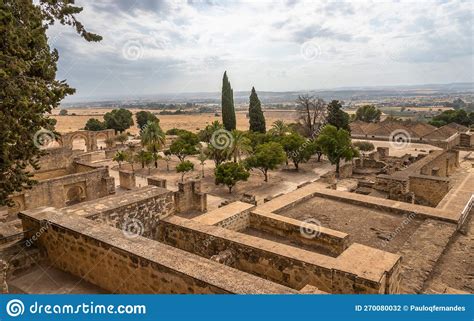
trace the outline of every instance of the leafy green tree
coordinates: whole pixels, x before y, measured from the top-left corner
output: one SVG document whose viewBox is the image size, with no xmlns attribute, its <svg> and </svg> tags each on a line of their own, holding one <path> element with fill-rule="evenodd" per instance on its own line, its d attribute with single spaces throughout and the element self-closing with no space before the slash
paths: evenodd
<svg viewBox="0 0 474 321">
<path fill-rule="evenodd" d="M 358 120 L 369 123 L 372 122 L 378 122 L 380 121 L 381 111 L 378 109 L 373 105 L 365 105 L 361 107 L 359 107 L 356 111 L 355 116 L 355 120 Z"/>
<path fill-rule="evenodd" d="M 353 145 L 359 149 L 361 151 L 367 152 L 372 151 L 375 149 L 375 148 L 374 144 L 368 141 L 358 141 L 353 143 Z"/>
<path fill-rule="evenodd" d="M 349 122 L 350 118 L 348 114 L 342 110 L 342 106 L 340 102 L 337 100 L 332 100 L 328 105 L 327 110 L 328 108 L 328 114 L 326 119 L 328 124 L 335 126 L 338 129 L 344 129 L 348 131 L 350 131 Z"/>
<path fill-rule="evenodd" d="M 209 143 L 214 132 L 218 130 L 223 128 L 223 126 L 218 120 L 215 121 L 208 125 L 202 130 L 198 133 L 198 137 L 200 141 Z"/>
<path fill-rule="evenodd" d="M 364 157 L 366 152 L 369 152 L 374 150 L 375 148 L 374 144 L 368 141 L 358 141 L 354 143 L 353 142 L 353 146 L 357 148 L 358 150 L 362 152 L 361 159 L 361 166 L 364 166 Z"/>
<path fill-rule="evenodd" d="M 228 147 L 226 148 L 218 148 L 216 147 L 212 144 L 208 144 L 207 148 L 205 150 L 206 156 L 214 161 L 216 167 L 227 160 L 228 160 L 231 154 Z"/>
<path fill-rule="evenodd" d="M 123 145 L 124 143 L 128 141 L 128 134 L 126 133 L 122 133 L 120 134 L 115 136 L 115 140 Z"/>
<path fill-rule="evenodd" d="M 107 129 L 105 123 L 102 122 L 97 119 L 93 118 L 90 118 L 86 123 L 84 129 L 86 130 L 95 131 L 99 131 Z"/>
<path fill-rule="evenodd" d="M 151 152 L 144 150 L 140 150 L 137 155 L 137 160 L 140 161 L 142 170 L 146 165 L 147 165 L 151 163 L 154 159 L 153 155 Z"/>
<path fill-rule="evenodd" d="M 290 129 L 288 125 L 282 120 L 276 120 L 272 125 L 272 127 L 269 132 L 272 135 L 277 137 L 281 137 L 285 135 L 290 132 Z"/>
<path fill-rule="evenodd" d="M 47 42 L 46 30 L 57 21 L 64 25 L 73 26 L 80 35 L 87 41 L 101 41 L 100 36 L 87 32 L 82 24 L 74 16 L 82 11 L 81 7 L 74 6 L 73 1 L 52 1 L 42 0 L 34 1 L 2 0 L 0 4 L 0 104 L 0 206 L 13 204 L 8 196 L 13 193 L 30 188 L 36 183 L 31 172 L 31 167 L 37 170 L 39 166 L 38 158 L 42 155 L 41 144 L 44 140 L 41 134 L 48 130 L 48 136 L 55 136 L 54 129 L 54 124 L 49 116 L 53 108 L 57 108 L 63 98 L 76 92 L 64 81 L 56 80 L 57 63 L 59 58 L 58 51 L 50 48 Z"/>
<path fill-rule="evenodd" d="M 115 142 L 115 138 L 111 137 L 110 138 L 106 138 L 104 142 L 105 142 L 106 146 L 106 148 L 110 148 L 114 146 Z"/>
<path fill-rule="evenodd" d="M 279 165 L 285 162 L 286 156 L 282 146 L 278 143 L 274 142 L 269 142 L 257 146 L 254 154 L 247 158 L 245 162 L 247 168 L 254 168 L 260 170 L 264 175 L 264 181 L 267 182 L 268 180 L 268 171 L 276 169 Z"/>
<path fill-rule="evenodd" d="M 227 76 L 227 72 L 224 72 L 222 90 L 222 118 L 225 129 L 229 131 L 236 129 L 236 118 L 235 114 L 233 94 L 233 90 Z"/>
<path fill-rule="evenodd" d="M 252 150 L 251 145 L 250 139 L 242 132 L 237 130 L 233 130 L 231 134 L 232 136 L 232 141 L 228 148 L 229 157 L 233 156 L 234 162 L 237 162 L 237 158 L 240 162 L 241 158 L 242 153 L 248 153 Z"/>
<path fill-rule="evenodd" d="M 440 127 L 453 122 L 468 127 L 474 124 L 472 120 L 474 117 L 472 111 L 469 116 L 466 111 L 462 109 L 456 110 L 447 110 L 436 116 L 430 121 L 430 124 L 437 127 Z"/>
<path fill-rule="evenodd" d="M 115 109 L 110 112 L 108 112 L 104 115 L 104 119 L 107 129 L 113 129 L 117 132 L 121 133 L 133 125 L 133 114 L 129 110 L 122 108 L 118 109 Z"/>
<path fill-rule="evenodd" d="M 321 156 L 322 158 L 323 152 L 321 146 L 318 142 L 317 140 L 313 140 L 315 151 L 315 152 L 317 156 L 317 162 L 320 162 L 321 160 Z"/>
<path fill-rule="evenodd" d="M 170 146 L 170 153 L 176 156 L 182 163 L 188 155 L 194 155 L 198 153 L 197 145 L 199 144 L 199 140 L 196 134 L 186 131 L 181 133 L 178 137 Z"/>
<path fill-rule="evenodd" d="M 251 94 L 249 100 L 250 100 L 249 107 L 249 115 L 250 131 L 257 132 L 265 133 L 266 131 L 265 117 L 261 108 L 261 103 L 258 97 L 254 87 L 252 87 Z"/>
<path fill-rule="evenodd" d="M 59 115 L 62 116 L 66 116 L 68 114 L 68 110 L 64 109 L 62 109 L 59 111 Z"/>
<path fill-rule="evenodd" d="M 141 133 L 141 142 L 144 147 L 151 153 L 154 161 L 155 168 L 159 167 L 158 166 L 159 152 L 165 143 L 166 137 L 159 124 L 157 121 L 149 121 L 144 128 Z"/>
<path fill-rule="evenodd" d="M 342 160 L 348 161 L 358 156 L 358 150 L 352 146 L 349 132 L 341 128 L 337 129 L 335 126 L 327 124 L 329 125 L 324 126 L 319 135 L 317 141 L 323 152 L 328 158 L 332 165 L 336 165 L 336 172 L 339 176 L 340 162 Z"/>
<path fill-rule="evenodd" d="M 145 126 L 149 121 L 152 122 L 158 122 L 159 124 L 159 119 L 152 113 L 148 111 L 140 111 L 136 113 L 136 115 L 137 127 L 142 131 Z"/>
<path fill-rule="evenodd" d="M 302 136 L 296 133 L 294 133 L 287 135 L 283 136 L 279 141 L 283 148 L 286 153 L 288 159 L 291 159 L 297 171 L 299 168 L 299 164 L 302 163 L 307 162 L 316 151 L 316 145 L 312 140 L 306 139 Z"/>
<path fill-rule="evenodd" d="M 250 174 L 248 170 L 240 163 L 232 162 L 229 162 L 221 164 L 215 168 L 215 181 L 216 185 L 223 184 L 227 186 L 229 190 L 229 193 L 232 193 L 232 189 L 238 181 L 247 181 Z"/>
<path fill-rule="evenodd" d="M 173 128 L 171 129 L 170 129 L 166 131 L 166 135 L 176 135 L 178 136 L 184 133 L 190 133 L 189 131 L 182 129 L 177 128 Z"/>
<path fill-rule="evenodd" d="M 206 153 L 205 149 L 201 148 L 200 151 L 199 156 L 198 154 L 197 158 L 200 162 L 201 168 L 201 176 L 202 178 L 206 175 L 204 173 L 204 168 L 205 162 L 208 158 L 206 154 Z"/>
<path fill-rule="evenodd" d="M 251 153 L 254 153 L 257 147 L 258 146 L 262 144 L 267 143 L 273 140 L 274 137 L 269 133 L 266 134 L 258 132 L 254 132 L 248 131 L 250 132 L 245 133 L 246 137 L 250 140 Z"/>
<path fill-rule="evenodd" d="M 116 161 L 118 163 L 119 167 L 120 168 L 121 168 L 121 164 L 126 160 L 126 156 L 124 151 L 117 151 L 117 152 L 113 158 L 113 161 Z"/>
<path fill-rule="evenodd" d="M 181 177 L 181 181 L 184 182 L 184 178 L 185 174 L 193 170 L 194 170 L 194 164 L 188 160 L 184 161 L 181 161 L 176 167 L 176 171 L 182 175 Z"/>
</svg>

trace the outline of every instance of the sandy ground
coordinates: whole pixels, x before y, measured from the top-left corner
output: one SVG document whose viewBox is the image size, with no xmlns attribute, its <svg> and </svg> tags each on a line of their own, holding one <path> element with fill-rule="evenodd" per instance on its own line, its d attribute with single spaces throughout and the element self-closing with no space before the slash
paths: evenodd
<svg viewBox="0 0 474 321">
<path fill-rule="evenodd" d="M 444 284 L 452 288 L 474 293 L 474 219 L 472 218 L 474 214 L 474 209 L 472 209 L 468 220 L 460 231 L 453 238 L 441 257 L 436 266 L 430 279 L 427 283 L 427 288 L 429 288 L 437 283 Z"/>
<path fill-rule="evenodd" d="M 208 194 L 208 211 L 217 208 L 220 203 L 225 200 L 240 200 L 244 193 L 255 195 L 258 203 L 261 203 L 265 197 L 273 197 L 279 194 L 289 192 L 295 190 L 297 186 L 305 182 L 317 179 L 323 174 L 335 168 L 325 159 L 318 163 L 315 158 L 306 163 L 301 165 L 299 171 L 295 171 L 291 163 L 289 166 L 283 165 L 277 170 L 269 172 L 269 182 L 264 182 L 263 174 L 257 170 L 253 170 L 247 182 L 238 182 L 230 194 L 227 187 L 223 185 L 215 185 L 213 172 L 215 167 L 213 160 L 206 160 L 204 167 L 204 178 L 202 178 L 202 191 Z M 140 164 L 135 164 L 134 166 L 136 173 L 136 183 L 138 187 L 147 185 L 146 176 L 154 176 L 166 179 L 168 189 L 176 191 L 178 188 L 178 183 L 181 179 L 181 174 L 176 173 L 175 167 L 178 163 L 177 157 L 173 157 L 169 164 L 169 172 L 167 169 L 167 163 L 163 160 L 159 160 L 158 164 L 158 168 L 142 169 Z M 114 177 L 118 193 L 127 192 L 119 187 L 118 164 L 110 160 L 96 159 L 94 163 L 108 165 L 110 170 L 110 175 Z M 202 171 L 200 162 L 194 156 L 186 158 L 194 163 L 195 167 L 194 171 L 186 174 L 185 179 L 201 179 Z M 122 168 L 131 169 L 130 164 L 122 164 Z"/>
<path fill-rule="evenodd" d="M 358 243 L 390 252 L 395 253 L 401 248 L 406 241 L 416 230 L 421 223 L 421 220 L 413 219 L 407 225 L 401 225 L 405 219 L 405 216 L 391 214 L 381 211 L 351 204 L 344 203 L 333 200 L 315 197 L 292 208 L 285 212 L 284 215 L 295 219 L 304 220 L 312 218 L 318 220 L 321 224 L 321 226 L 344 232 L 350 235 L 352 242 Z M 393 238 L 388 242 L 384 242 L 383 238 L 388 236 L 393 233 Z M 394 232 L 401 226 L 405 226 L 397 233 Z"/>
<path fill-rule="evenodd" d="M 166 131 L 172 128 L 179 128 L 191 131 L 196 132 L 216 120 L 222 121 L 220 116 L 216 116 L 212 113 L 202 113 L 204 114 L 182 115 L 158 115 L 162 129 Z M 102 121 L 103 115 L 112 109 L 68 109 L 68 114 L 76 113 L 76 116 L 57 116 L 58 110 L 55 110 L 53 116 L 57 121 L 56 129 L 60 132 L 68 132 L 83 129 L 88 119 L 92 118 L 96 118 Z M 295 122 L 297 115 L 295 111 L 264 111 L 267 125 L 267 129 L 270 128 L 272 123 L 280 119 L 286 122 Z M 242 111 L 236 112 L 237 122 L 237 129 L 242 130 L 248 130 L 249 125 L 249 121 L 246 117 L 246 112 Z M 133 134 L 138 134 L 138 129 L 136 125 L 127 130 Z M 139 109 L 130 110 L 135 114 Z M 157 112 L 156 109 L 150 112 Z"/>
</svg>

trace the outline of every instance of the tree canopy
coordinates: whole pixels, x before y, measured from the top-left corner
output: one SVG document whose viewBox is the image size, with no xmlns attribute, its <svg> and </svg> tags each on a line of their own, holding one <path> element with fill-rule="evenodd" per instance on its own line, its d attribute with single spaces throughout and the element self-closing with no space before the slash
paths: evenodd
<svg viewBox="0 0 474 321">
<path fill-rule="evenodd" d="M 312 141 L 296 133 L 291 133 L 280 138 L 279 141 L 286 153 L 288 159 L 291 159 L 297 171 L 299 168 L 299 164 L 303 162 L 307 162 L 316 151 L 316 144 Z"/>
<path fill-rule="evenodd" d="M 355 120 L 359 120 L 361 121 L 370 123 L 371 122 L 376 122 L 380 121 L 381 111 L 378 109 L 373 105 L 365 105 L 361 107 L 359 107 L 356 111 L 355 116 Z"/>
<path fill-rule="evenodd" d="M 106 128 L 106 126 L 104 122 L 99 121 L 99 120 L 94 118 L 90 118 L 86 123 L 84 129 L 87 130 L 94 131 L 98 131 L 105 130 Z"/>
<path fill-rule="evenodd" d="M 104 115 L 104 119 L 107 129 L 113 129 L 117 132 L 121 133 L 132 126 L 134 124 L 133 119 L 133 114 L 129 110 L 122 108 L 118 109 L 115 109 L 110 112 L 108 112 Z"/>
<path fill-rule="evenodd" d="M 342 110 L 342 106 L 340 102 L 337 100 L 332 100 L 328 105 L 328 112 L 327 119 L 326 119 L 328 124 L 332 125 L 338 129 L 344 129 L 348 131 L 350 131 L 349 122 L 350 118 L 348 114 Z"/>
<path fill-rule="evenodd" d="M 232 192 L 232 188 L 235 186 L 238 181 L 246 181 L 250 174 L 246 168 L 240 163 L 232 162 L 227 162 L 220 165 L 216 167 L 215 172 L 215 184 L 225 184 L 228 188 L 230 193 Z"/>
<path fill-rule="evenodd" d="M 194 164 L 188 160 L 184 161 L 182 161 L 176 166 L 176 170 L 177 172 L 182 174 L 181 179 L 181 181 L 184 181 L 184 178 L 185 174 L 193 170 L 194 170 Z"/>
<path fill-rule="evenodd" d="M 152 113 L 148 111 L 140 111 L 136 113 L 136 115 L 137 127 L 142 131 L 145 126 L 149 121 L 152 122 L 159 122 L 159 119 Z"/>
<path fill-rule="evenodd" d="M 457 110 L 447 110 L 436 116 L 432 118 L 432 119 L 429 123 L 434 126 L 440 127 L 453 122 L 461 125 L 469 127 L 474 124 L 474 112 L 467 113 L 464 109 L 459 109 Z"/>
<path fill-rule="evenodd" d="M 148 121 L 146 125 L 143 129 L 141 133 L 141 141 L 142 145 L 146 148 L 148 152 L 150 152 L 154 161 L 155 168 L 159 167 L 158 166 L 158 153 L 165 143 L 165 135 L 157 121 Z"/>
<path fill-rule="evenodd" d="M 252 87 L 251 94 L 249 98 L 250 101 L 249 106 L 249 120 L 250 128 L 249 126 L 250 131 L 257 132 L 265 133 L 266 131 L 265 117 L 261 108 L 261 103 L 258 97 L 254 87 Z"/>
<path fill-rule="evenodd" d="M 32 186 L 36 182 L 32 179 L 31 168 L 39 169 L 38 157 L 42 155 L 41 144 L 45 139 L 44 135 L 52 138 L 56 136 L 54 132 L 54 122 L 48 116 L 66 95 L 71 95 L 76 91 L 64 81 L 56 80 L 57 63 L 59 57 L 57 49 L 51 50 L 47 42 L 46 29 L 57 21 L 64 25 L 73 26 L 80 35 L 87 41 L 97 41 L 102 40 L 100 36 L 87 32 L 82 24 L 76 19 L 75 15 L 81 12 L 83 8 L 75 6 L 73 1 L 56 1 L 38 0 L 36 4 L 32 1 L 5 0 L 0 2 L 0 128 L 2 135 L 0 142 L 1 161 L 0 166 L 0 205 L 13 205 L 8 196 L 13 193 Z"/>
<path fill-rule="evenodd" d="M 342 160 L 348 161 L 353 159 L 354 157 L 358 156 L 358 151 L 352 145 L 349 132 L 341 128 L 337 129 L 335 126 L 327 124 L 329 125 L 324 126 L 319 136 L 318 135 L 317 143 L 320 147 L 323 152 L 328 158 L 332 165 L 336 165 L 336 173 L 339 174 L 340 162 Z"/>
<path fill-rule="evenodd" d="M 188 155 L 193 155 L 198 154 L 197 144 L 199 144 L 199 140 L 196 134 L 187 131 L 183 131 L 178 137 L 171 145 L 169 150 L 171 154 L 176 156 L 182 163 Z"/>
<path fill-rule="evenodd" d="M 273 170 L 286 161 L 286 156 L 282 146 L 278 143 L 274 142 L 269 142 L 257 146 L 255 151 L 252 155 L 247 158 L 245 163 L 248 168 L 255 168 L 261 171 L 264 175 L 264 181 L 267 182 L 268 180 L 268 170 Z"/>
<path fill-rule="evenodd" d="M 225 71 L 223 76 L 222 93 L 222 119 L 225 129 L 229 131 L 236 129 L 236 119 L 234 106 L 233 91 L 226 72 Z"/>
</svg>

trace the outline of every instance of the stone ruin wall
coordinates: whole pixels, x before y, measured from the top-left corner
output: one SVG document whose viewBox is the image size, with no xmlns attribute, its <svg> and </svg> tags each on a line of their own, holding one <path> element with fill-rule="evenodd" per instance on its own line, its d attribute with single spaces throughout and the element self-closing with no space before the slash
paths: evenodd
<svg viewBox="0 0 474 321">
<path fill-rule="evenodd" d="M 415 198 L 418 204 L 427 206 L 436 207 L 440 201 L 444 198 L 449 191 L 450 187 L 450 183 L 449 179 L 439 177 L 424 175 L 413 175 L 409 177 L 409 184 L 410 192 L 414 193 Z"/>
<path fill-rule="evenodd" d="M 15 202 L 15 206 L 9 209 L 9 214 L 15 214 L 22 210 L 35 208 L 43 206 L 50 206 L 60 208 L 68 205 L 69 198 L 72 197 L 79 202 L 97 199 L 115 193 L 115 189 L 114 178 L 110 176 L 106 167 L 90 168 L 86 171 L 59 177 L 40 181 L 31 189 L 22 191 L 11 196 L 12 200 Z"/>
<path fill-rule="evenodd" d="M 53 266 L 79 277 L 112 293 L 133 294 L 159 293 L 166 294 L 189 294 L 278 293 L 288 294 L 297 292 L 288 288 L 227 267 L 220 264 L 145 238 L 139 237 L 132 240 L 125 238 L 120 230 L 105 225 L 98 225 L 84 218 L 63 216 L 37 220 L 21 213 L 24 227 L 30 238 L 39 231 L 40 227 L 48 223 L 49 227 L 42 233 L 36 244 L 46 255 Z"/>
<path fill-rule="evenodd" d="M 225 251 L 230 251 L 235 257 L 232 267 L 240 270 L 283 285 L 298 290 L 309 284 L 313 285 L 322 291 L 330 293 L 389 293 L 385 291 L 397 291 L 392 282 L 398 284 L 399 280 L 391 279 L 392 272 L 398 269 L 399 262 L 388 272 L 376 281 L 362 278 L 352 273 L 338 269 L 337 259 L 266 240 L 261 239 L 213 226 L 203 225 L 197 222 L 173 216 L 160 222 L 159 241 L 172 246 L 198 255 L 209 259 L 220 254 Z"/>
</svg>

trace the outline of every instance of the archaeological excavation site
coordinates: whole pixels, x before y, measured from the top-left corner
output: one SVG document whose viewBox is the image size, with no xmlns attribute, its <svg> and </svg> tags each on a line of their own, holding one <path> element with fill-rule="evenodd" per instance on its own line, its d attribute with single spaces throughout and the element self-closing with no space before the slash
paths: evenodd
<svg viewBox="0 0 474 321">
<path fill-rule="evenodd" d="M 359 124 L 353 124 L 352 139 L 373 139 L 376 149 L 342 165 L 338 176 L 329 163 L 311 161 L 302 169 L 304 176 L 284 169 L 274 172 L 273 179 L 283 177 L 285 189 L 260 183 L 248 189 L 243 182 L 237 198 L 227 199 L 212 193 L 216 186 L 204 176 L 206 169 L 182 180 L 159 163 L 162 171 L 152 172 L 115 164 L 111 158 L 125 146 L 109 143 L 114 131 L 79 131 L 62 135 L 58 145 L 44 150 L 40 170 L 33 172 L 38 183 L 31 188 L 11 195 L 14 206 L 2 208 L 0 236 L 1 280 L 3 293 L 116 293 L 215 294 L 224 293 L 247 294 L 409 294 L 473 293 L 472 259 L 474 242 L 472 225 L 474 180 L 474 135 L 466 129 L 450 127 L 428 134 L 434 139 L 420 139 L 406 146 L 393 145 L 382 133 L 394 131 L 381 125 L 367 134 Z M 72 142 L 79 137 L 83 142 L 83 150 L 75 149 Z M 109 138 L 107 146 L 98 147 L 98 141 Z M 176 138 L 167 135 L 167 145 Z"/>
</svg>

